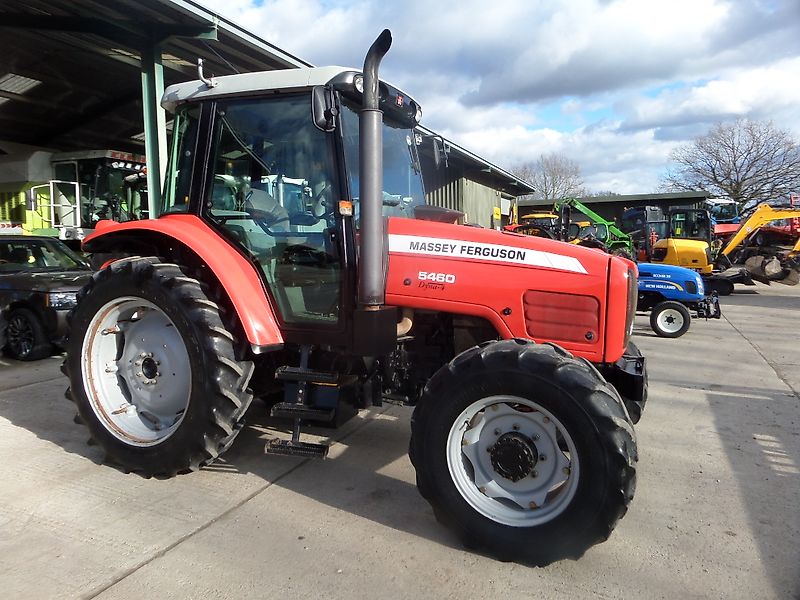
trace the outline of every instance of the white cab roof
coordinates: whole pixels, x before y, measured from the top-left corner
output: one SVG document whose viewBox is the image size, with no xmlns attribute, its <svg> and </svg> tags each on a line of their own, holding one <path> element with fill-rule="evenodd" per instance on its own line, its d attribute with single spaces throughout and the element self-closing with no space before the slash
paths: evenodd
<svg viewBox="0 0 800 600">
<path fill-rule="evenodd" d="M 232 95 L 242 95 L 263 90 L 285 91 L 295 89 L 300 90 L 326 84 L 334 78 L 344 73 L 360 73 L 359 69 L 336 66 L 301 68 L 257 72 L 215 77 L 216 86 L 210 88 L 200 80 L 191 81 L 170 86 L 165 90 L 161 103 L 166 110 L 173 112 L 178 105 L 187 102 Z"/>
</svg>

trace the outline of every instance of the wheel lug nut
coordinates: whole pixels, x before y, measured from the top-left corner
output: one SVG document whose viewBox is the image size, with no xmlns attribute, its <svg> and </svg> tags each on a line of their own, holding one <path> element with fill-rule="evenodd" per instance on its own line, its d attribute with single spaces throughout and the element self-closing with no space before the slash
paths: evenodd
<svg viewBox="0 0 800 600">
<path fill-rule="evenodd" d="M 534 441 L 538 441 L 540 438 L 541 437 L 537 434 L 535 434 L 532 436 L 532 440 Z"/>
<path fill-rule="evenodd" d="M 568 475 L 572 474 L 571 473 L 571 471 L 570 467 L 564 467 L 562 470 L 563 474 Z"/>
<path fill-rule="evenodd" d="M 518 431 L 520 428 L 520 426 L 516 423 L 512 425 L 513 430 Z"/>
<path fill-rule="evenodd" d="M 543 454 L 542 453 L 539 457 L 539 460 L 544 462 L 545 461 L 547 460 L 547 456 Z"/>
<path fill-rule="evenodd" d="M 529 504 L 529 507 L 532 509 L 537 509 L 538 507 L 538 505 L 533 501 L 532 500 Z"/>
<path fill-rule="evenodd" d="M 138 377 L 142 377 L 143 375 L 143 373 L 141 372 L 137 372 L 136 375 Z"/>
<path fill-rule="evenodd" d="M 147 358 L 147 354 L 143 352 L 139 354 L 139 357 L 142 358 Z"/>
<path fill-rule="evenodd" d="M 494 431 L 494 433 L 497 437 L 498 436 L 501 434 L 501 430 L 498 428 L 497 427 Z"/>
<path fill-rule="evenodd" d="M 535 470 L 533 470 L 530 475 L 532 479 L 533 478 L 537 478 L 538 476 L 538 472 Z"/>
<path fill-rule="evenodd" d="M 484 494 L 486 493 L 486 488 L 484 486 L 480 486 L 482 487 L 479 487 L 479 491 Z"/>
<path fill-rule="evenodd" d="M 550 421 L 549 417 L 545 416 L 544 418 L 543 416 L 543 422 L 546 424 L 550 422 Z"/>
</svg>

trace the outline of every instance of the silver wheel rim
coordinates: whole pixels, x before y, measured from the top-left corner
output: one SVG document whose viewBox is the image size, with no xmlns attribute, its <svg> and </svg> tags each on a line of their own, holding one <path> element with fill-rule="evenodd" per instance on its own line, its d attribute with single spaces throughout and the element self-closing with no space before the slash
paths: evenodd
<svg viewBox="0 0 800 600">
<path fill-rule="evenodd" d="M 661 330 L 670 333 L 676 333 L 681 330 L 684 324 L 684 318 L 680 311 L 669 308 L 660 312 L 657 318 L 658 324 Z"/>
<path fill-rule="evenodd" d="M 84 336 L 82 348 L 82 372 L 85 392 L 91 407 L 101 424 L 113 435 L 127 444 L 144 447 L 159 444 L 171 436 L 179 427 L 188 408 L 191 391 L 191 372 L 189 356 L 184 341 L 171 319 L 153 303 L 138 297 L 121 297 L 108 302 L 95 314 Z"/>
<path fill-rule="evenodd" d="M 575 495 L 580 475 L 577 451 L 571 436 L 561 422 L 536 402 L 515 396 L 492 396 L 480 400 L 467 407 L 454 422 L 447 439 L 447 462 L 450 475 L 458 491 L 467 503 L 479 513 L 495 522 L 514 527 L 532 527 L 551 521 L 565 510 Z M 497 468 L 497 449 L 502 442 L 507 448 L 509 439 L 523 447 L 536 451 L 534 467 L 525 473 L 528 463 L 511 477 L 505 468 Z"/>
</svg>

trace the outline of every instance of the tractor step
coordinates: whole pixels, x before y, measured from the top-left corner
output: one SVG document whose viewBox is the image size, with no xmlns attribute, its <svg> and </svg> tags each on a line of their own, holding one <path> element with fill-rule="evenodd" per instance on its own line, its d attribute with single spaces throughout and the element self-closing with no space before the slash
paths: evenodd
<svg viewBox="0 0 800 600">
<path fill-rule="evenodd" d="M 265 445 L 265 454 L 271 454 L 289 456 L 296 456 L 308 458 L 325 458 L 329 450 L 329 446 L 325 444 L 321 444 L 280 439 L 272 439 Z"/>
<path fill-rule="evenodd" d="M 306 421 L 323 421 L 328 422 L 333 420 L 335 416 L 335 408 L 316 408 L 293 402 L 281 402 L 273 405 L 270 413 L 272 417 L 293 419 L 298 419 Z"/>
<path fill-rule="evenodd" d="M 312 383 L 334 385 L 339 382 L 339 373 L 316 371 L 301 367 L 281 366 L 276 369 L 275 374 L 275 379 L 287 381 L 302 382 L 308 382 Z"/>
</svg>

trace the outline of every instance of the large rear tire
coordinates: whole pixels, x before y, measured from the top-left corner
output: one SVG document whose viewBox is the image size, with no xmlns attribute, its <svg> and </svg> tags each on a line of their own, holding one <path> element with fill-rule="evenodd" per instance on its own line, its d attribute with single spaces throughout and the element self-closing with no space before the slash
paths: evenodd
<svg viewBox="0 0 800 600">
<path fill-rule="evenodd" d="M 464 352 L 436 373 L 425 389 L 413 415 L 411 449 L 420 492 L 431 504 L 437 519 L 454 530 L 465 543 L 502 560 L 512 560 L 540 566 L 564 558 L 578 558 L 591 546 L 607 539 L 618 520 L 624 515 L 635 491 L 636 444 L 634 431 L 619 395 L 592 366 L 551 345 L 537 345 L 520 339 L 487 343 Z"/>
<path fill-rule="evenodd" d="M 241 428 L 243 414 L 253 398 L 248 385 L 254 364 L 235 359 L 234 338 L 221 320 L 219 307 L 206 296 L 199 281 L 188 277 L 180 266 L 160 263 L 157 258 L 135 258 L 121 260 L 98 272 L 80 294 L 80 301 L 72 316 L 65 370 L 71 383 L 66 395 L 76 403 L 82 422 L 87 425 L 94 440 L 107 452 L 107 462 L 141 475 L 167 477 L 207 465 L 228 448 Z"/>
</svg>

